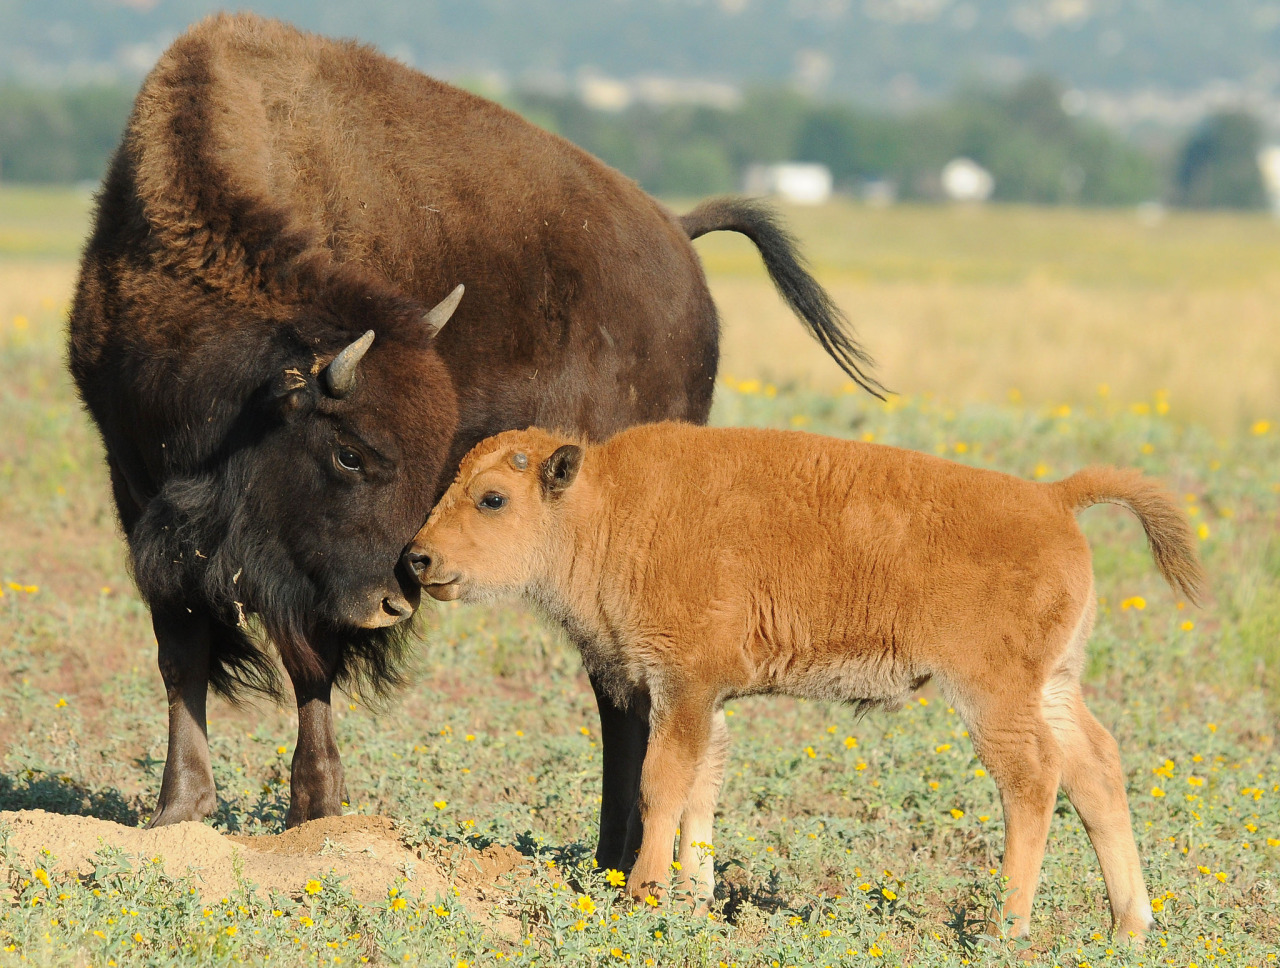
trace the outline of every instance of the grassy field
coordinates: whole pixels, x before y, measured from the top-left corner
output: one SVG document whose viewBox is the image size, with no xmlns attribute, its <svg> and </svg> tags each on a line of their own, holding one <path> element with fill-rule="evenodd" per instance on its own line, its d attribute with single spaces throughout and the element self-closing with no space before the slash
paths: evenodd
<svg viewBox="0 0 1280 968">
<path fill-rule="evenodd" d="M 1280 227 L 1259 218 L 1178 215 L 1151 227 L 1129 213 L 832 208 L 789 213 L 818 271 L 853 317 L 898 396 L 883 404 L 846 390 L 769 292 L 748 246 L 728 237 L 699 241 L 725 321 L 726 373 L 714 411 L 717 423 L 795 427 L 898 444 L 1032 477 L 1053 478 L 1091 461 L 1136 465 L 1165 478 L 1194 517 L 1212 584 L 1206 608 L 1190 608 L 1159 582 L 1136 522 L 1110 507 L 1082 515 L 1095 555 L 1101 609 L 1085 683 L 1090 706 L 1121 742 L 1135 827 L 1160 926 L 1140 952 L 1109 938 L 1102 876 L 1075 814 L 1059 801 L 1029 943 L 1008 949 L 980 940 L 975 920 L 999 892 L 1000 808 L 956 714 L 928 690 L 901 712 L 857 719 L 843 707 L 765 698 L 731 704 L 733 749 L 718 822 L 716 856 L 723 906 L 712 920 L 629 906 L 585 862 L 594 843 L 600 756 L 593 701 L 575 653 L 519 608 L 429 607 L 414 686 L 380 709 L 353 695 L 337 715 L 353 810 L 396 818 L 408 843 L 428 849 L 440 839 L 511 845 L 537 861 L 540 874 L 493 895 L 520 932 L 497 933 L 449 896 L 417 897 L 410 879 L 380 903 L 361 903 L 335 878 L 267 898 L 242 889 L 210 905 L 147 865 L 130 872 L 108 851 L 92 877 L 52 877 L 0 849 L 0 965 L 307 963 L 694 965 L 1274 965 L 1280 944 L 1280 335 Z M 64 315 L 83 223 L 83 198 L 0 191 L 0 472 L 0 810 L 38 808 L 143 823 L 157 796 L 165 748 L 165 706 L 147 614 L 130 585 L 96 440 L 63 373 Z M 295 719 L 289 710 L 212 704 L 211 731 L 220 829 L 272 833 L 282 827 Z"/>
</svg>

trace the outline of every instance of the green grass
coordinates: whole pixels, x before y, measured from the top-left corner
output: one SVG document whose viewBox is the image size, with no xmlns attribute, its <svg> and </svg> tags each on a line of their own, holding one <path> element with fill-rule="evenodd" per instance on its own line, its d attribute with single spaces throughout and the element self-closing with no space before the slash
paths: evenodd
<svg viewBox="0 0 1280 968">
<path fill-rule="evenodd" d="M 372 962 L 425 964 L 834 965 L 1269 965 L 1280 947 L 1280 530 L 1280 427 L 1259 423 L 1229 437 L 1101 398 L 1069 409 L 951 402 L 921 395 L 882 405 L 862 397 L 746 384 L 719 387 L 715 422 L 790 427 L 885 441 L 1019 474 L 1052 478 L 1094 461 L 1135 465 L 1166 479 L 1201 525 L 1212 598 L 1202 611 L 1183 604 L 1159 580 L 1136 522 L 1117 509 L 1097 508 L 1082 515 L 1094 550 L 1101 607 L 1085 682 L 1089 704 L 1121 743 L 1137 839 L 1161 926 L 1139 954 L 1108 938 L 1105 893 L 1093 851 L 1064 799 L 1055 818 L 1028 947 L 997 949 L 978 939 L 973 921 L 1000 892 L 1001 819 L 994 784 L 979 769 L 961 720 L 930 691 L 900 712 L 857 719 L 843 707 L 764 697 L 730 704 L 733 748 L 718 821 L 716 857 L 724 907 L 715 921 L 625 905 L 597 872 L 579 869 L 594 845 L 601 754 L 593 701 L 575 653 L 518 607 L 430 606 L 412 687 L 381 709 L 341 702 L 336 722 L 354 811 L 396 817 L 410 843 L 432 853 L 441 840 L 511 844 L 537 860 L 541 873 L 493 902 L 524 927 L 519 937 L 498 936 L 447 895 L 408 902 L 358 903 L 339 882 L 271 898 L 244 891 L 210 904 L 148 864 L 133 870 L 107 851 L 92 875 L 49 879 L 7 855 L 0 859 L 0 965 L 49 965 L 323 964 Z M 33 291 L 22 329 L 0 318 L 0 654 L 0 809 L 40 808 L 139 824 L 154 806 L 165 750 L 165 707 L 147 615 L 128 579 L 95 433 L 79 409 L 62 366 L 61 303 Z M 213 704 L 210 737 L 219 798 L 214 824 L 225 831 L 276 832 L 283 824 L 295 718 L 286 710 Z M 37 201 L 0 192 L 0 225 L 41 222 Z M 1242 233 L 1270 230 L 1246 220 Z"/>
<path fill-rule="evenodd" d="M 0 257 L 16 257 L 54 259 L 74 258 L 78 256 L 87 235 L 92 199 L 89 189 L 82 189 L 5 186 L 0 189 Z"/>
</svg>

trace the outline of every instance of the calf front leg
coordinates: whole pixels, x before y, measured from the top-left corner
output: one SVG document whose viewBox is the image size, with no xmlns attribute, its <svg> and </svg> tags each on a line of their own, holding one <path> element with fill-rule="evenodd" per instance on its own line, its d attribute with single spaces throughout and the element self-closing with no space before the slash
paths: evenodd
<svg viewBox="0 0 1280 968">
<path fill-rule="evenodd" d="M 680 871 L 677 881 L 678 889 L 687 890 L 694 899 L 696 913 L 705 913 L 714 899 L 714 872 L 713 831 L 715 810 L 723 779 L 729 744 L 726 719 L 722 708 L 718 708 L 713 717 L 709 742 L 697 767 L 692 787 L 680 823 L 680 839 L 678 857 Z"/>
<path fill-rule="evenodd" d="M 713 703 L 706 698 L 688 696 L 654 705 L 650 720 L 651 734 L 642 770 L 640 789 L 640 810 L 644 832 L 639 854 L 628 881 L 628 889 L 634 898 L 645 901 L 650 895 L 660 899 L 667 886 L 673 857 L 673 842 L 680 819 L 688 803 L 700 763 L 706 754 L 712 731 Z"/>
<path fill-rule="evenodd" d="M 216 795 L 207 738 L 206 702 L 209 677 L 213 621 L 204 611 L 178 607 L 153 607 L 152 620 L 158 646 L 158 664 L 165 685 L 168 702 L 168 746 L 158 804 L 148 826 L 155 827 L 186 821 L 199 821 L 211 815 L 216 807 Z"/>
<path fill-rule="evenodd" d="M 292 828 L 313 819 L 341 814 L 345 793 L 345 779 L 332 719 L 331 698 L 340 645 L 328 644 L 318 649 L 322 665 L 320 673 L 290 671 L 298 710 L 298 738 L 291 766 L 290 804 L 285 827 Z"/>
</svg>

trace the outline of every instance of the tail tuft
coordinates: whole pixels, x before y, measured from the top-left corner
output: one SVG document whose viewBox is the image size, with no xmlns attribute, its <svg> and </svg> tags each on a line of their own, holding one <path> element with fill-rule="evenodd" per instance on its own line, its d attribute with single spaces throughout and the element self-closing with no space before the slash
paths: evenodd
<svg viewBox="0 0 1280 968">
<path fill-rule="evenodd" d="M 1138 517 L 1146 533 L 1153 557 L 1161 573 L 1171 586 L 1180 591 L 1194 604 L 1201 604 L 1206 578 L 1197 549 L 1197 542 L 1189 519 L 1179 508 L 1175 500 L 1160 483 L 1135 470 L 1101 466 L 1087 468 L 1051 486 L 1057 488 L 1066 504 L 1075 511 L 1100 503 L 1113 503 L 1126 507 Z"/>
<path fill-rule="evenodd" d="M 772 207 L 758 200 L 734 197 L 710 199 L 679 219 L 691 240 L 713 231 L 733 231 L 745 235 L 757 246 L 770 277 L 781 296 L 826 351 L 857 384 L 881 400 L 888 391 L 870 372 L 875 363 L 851 333 L 851 324 L 823 288 L 808 271 L 795 239 L 784 227 L 778 214 Z"/>
</svg>

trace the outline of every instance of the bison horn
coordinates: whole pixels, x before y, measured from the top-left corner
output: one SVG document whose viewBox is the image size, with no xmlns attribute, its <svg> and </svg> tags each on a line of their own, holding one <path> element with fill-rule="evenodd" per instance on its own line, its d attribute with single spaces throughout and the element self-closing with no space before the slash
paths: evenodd
<svg viewBox="0 0 1280 968">
<path fill-rule="evenodd" d="M 374 339 L 374 332 L 369 330 L 337 354 L 324 370 L 322 375 L 325 387 L 330 395 L 339 398 L 343 397 L 353 388 L 357 366 L 371 345 Z"/>
<path fill-rule="evenodd" d="M 465 290 L 464 285 L 459 284 L 440 302 L 433 308 L 425 314 L 423 321 L 430 331 L 430 335 L 435 336 L 451 317 L 459 304 Z"/>
</svg>

